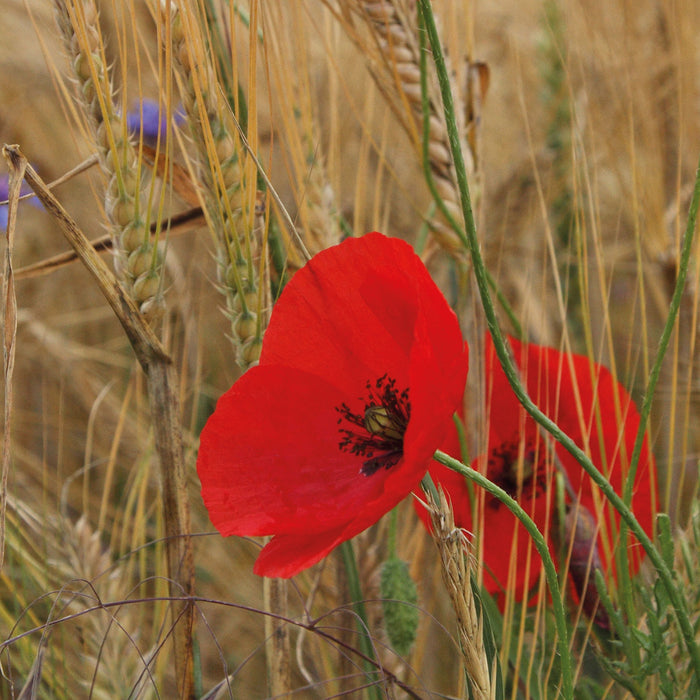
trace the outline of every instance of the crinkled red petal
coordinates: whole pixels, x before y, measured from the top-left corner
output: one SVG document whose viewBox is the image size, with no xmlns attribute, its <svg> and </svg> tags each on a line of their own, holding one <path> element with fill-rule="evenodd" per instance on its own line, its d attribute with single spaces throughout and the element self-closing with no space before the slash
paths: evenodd
<svg viewBox="0 0 700 700">
<path fill-rule="evenodd" d="M 594 463 L 609 479 L 616 492 L 621 493 L 639 424 L 637 409 L 625 389 L 615 380 L 607 369 L 583 356 L 564 354 L 552 348 L 523 344 L 509 338 L 514 356 L 530 396 L 578 445 L 586 450 Z M 456 525 L 468 529 L 479 528 L 484 550 L 484 586 L 503 603 L 502 591 L 510 581 L 518 600 L 524 600 L 541 575 L 541 561 L 523 528 L 506 508 L 485 505 L 483 525 L 473 523 L 466 484 L 460 476 L 443 466 L 434 463 L 429 470 L 435 481 L 441 483 L 454 503 Z M 490 449 L 518 436 L 543 450 L 540 429 L 519 404 L 499 363 L 490 336 L 486 340 L 487 413 Z M 595 485 L 572 456 L 557 444 L 556 454 L 580 503 L 596 516 L 599 525 L 598 546 L 604 568 L 614 574 L 614 551 L 619 525 L 619 516 L 597 492 Z M 654 457 L 645 439 L 634 483 L 632 509 L 645 531 L 651 535 L 657 499 Z M 540 529 L 550 540 L 553 523 L 553 483 L 526 507 Z M 635 543 L 629 549 L 631 574 L 638 570 L 644 551 Z M 447 453 L 457 454 L 456 430 L 446 437 Z M 417 507 L 418 513 L 426 524 L 430 522 L 423 507 Z M 472 466 L 479 470 L 481 461 L 475 460 Z"/>
<path fill-rule="evenodd" d="M 561 353 L 554 349 L 533 345 L 524 346 L 514 339 L 510 339 L 514 354 L 526 377 L 528 392 L 549 416 L 588 454 L 595 465 L 607 477 L 615 491 L 620 495 L 627 475 L 640 420 L 636 406 L 623 386 L 616 381 L 608 369 L 580 355 Z M 604 568 L 614 573 L 614 556 L 620 519 L 619 514 L 609 505 L 590 478 L 572 456 L 558 444 L 555 451 L 581 504 L 593 514 L 599 524 L 598 545 Z M 657 500 L 655 462 L 646 437 L 635 476 L 631 507 L 644 530 L 652 536 Z M 636 572 L 643 557 L 643 550 L 638 545 L 630 543 L 630 571 Z M 536 429 L 530 419 L 532 430 Z"/>
</svg>

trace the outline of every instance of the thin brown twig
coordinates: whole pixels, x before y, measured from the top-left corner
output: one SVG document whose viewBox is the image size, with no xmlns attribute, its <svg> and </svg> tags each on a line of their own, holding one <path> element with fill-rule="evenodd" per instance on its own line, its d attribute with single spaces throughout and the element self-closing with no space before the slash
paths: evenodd
<svg viewBox="0 0 700 700">
<path fill-rule="evenodd" d="M 0 571 L 4 563 L 5 525 L 7 502 L 7 488 L 11 459 L 12 378 L 14 366 L 17 323 L 17 309 L 12 262 L 14 237 L 18 202 L 26 164 L 20 163 L 19 167 L 11 171 L 8 192 L 9 201 L 6 252 L 3 275 L 2 290 L 2 297 L 4 305 L 3 324 L 3 363 L 5 387 L 4 398 L 3 433 L 2 462 L 0 473 Z"/>
<path fill-rule="evenodd" d="M 18 269 L 15 273 L 15 279 L 26 279 L 40 276 L 51 273 L 74 262 L 79 259 L 78 254 L 74 250 L 64 252 Z M 150 227 L 152 236 L 166 224 L 169 235 L 174 235 L 184 233 L 194 229 L 206 223 L 201 207 L 195 207 L 184 212 L 174 215 L 164 222 L 153 222 Z M 111 235 L 107 234 L 90 241 L 90 244 L 96 252 L 100 253 L 112 250 L 113 242 Z"/>
</svg>

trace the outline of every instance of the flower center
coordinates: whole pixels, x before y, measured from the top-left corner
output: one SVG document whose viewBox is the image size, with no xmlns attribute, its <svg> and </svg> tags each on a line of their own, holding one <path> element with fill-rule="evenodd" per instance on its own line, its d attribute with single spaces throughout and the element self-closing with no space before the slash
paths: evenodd
<svg viewBox="0 0 700 700">
<path fill-rule="evenodd" d="M 532 495 L 539 496 L 546 488 L 546 469 L 540 463 L 534 446 L 528 441 L 521 455 L 520 448 L 520 440 L 516 440 L 506 441 L 495 447 L 490 452 L 488 462 L 488 478 L 514 498 L 524 498 Z M 500 506 L 498 499 L 492 498 L 490 505 L 495 508 Z"/>
<path fill-rule="evenodd" d="M 396 386 L 396 380 L 385 374 L 374 382 L 368 381 L 365 388 L 367 393 L 359 400 L 365 405 L 361 413 L 354 413 L 345 402 L 336 408 L 340 416 L 338 422 L 341 439 L 339 443 L 340 450 L 365 458 L 360 471 L 364 476 L 371 476 L 382 468 L 388 469 L 396 465 L 403 455 L 403 439 L 410 417 L 410 404 L 408 400 L 408 388 L 400 392 Z M 345 427 L 349 423 L 352 427 Z"/>
</svg>

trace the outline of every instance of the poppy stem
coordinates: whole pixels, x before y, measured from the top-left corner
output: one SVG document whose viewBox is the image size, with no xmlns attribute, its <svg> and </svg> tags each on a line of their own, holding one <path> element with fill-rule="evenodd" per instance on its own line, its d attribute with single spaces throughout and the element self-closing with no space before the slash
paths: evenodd
<svg viewBox="0 0 700 700">
<path fill-rule="evenodd" d="M 490 481 L 484 475 L 437 449 L 433 457 L 436 461 L 458 473 L 481 487 L 500 501 L 514 514 L 526 529 L 541 558 L 546 579 L 552 597 L 561 667 L 562 692 L 564 697 L 573 699 L 572 664 L 569 645 L 569 636 L 563 602 L 556 569 L 544 537 L 534 522 L 516 500 L 504 490 Z"/>
<path fill-rule="evenodd" d="M 652 367 L 640 410 L 640 422 L 630 462 L 630 467 L 622 489 L 622 496 L 625 506 L 630 507 L 633 487 L 642 450 L 657 383 L 661 373 L 663 361 L 672 335 L 674 331 L 684 291 L 687 274 L 693 249 L 693 243 L 698 211 L 700 204 L 700 162 L 696 174 L 692 197 L 689 207 L 687 224 L 683 238 L 675 286 L 664 327 L 659 340 L 656 356 Z M 621 570 L 624 576 L 627 569 L 627 554 L 623 547 L 620 558 L 622 565 Z M 626 535 L 626 525 L 623 519 L 620 529 L 620 540 L 624 543 Z"/>
<path fill-rule="evenodd" d="M 553 436 L 577 461 L 601 490 L 643 547 L 653 564 L 673 606 L 677 621 L 692 663 L 696 677 L 700 682 L 700 653 L 689 618 L 685 599 L 674 584 L 671 572 L 665 561 L 622 498 L 616 493 L 609 482 L 571 438 L 567 435 L 535 405 L 522 385 L 512 362 L 501 331 L 489 289 L 488 277 L 480 250 L 472 208 L 463 156 L 461 152 L 448 74 L 431 6 L 430 0 L 418 0 L 419 10 L 422 14 L 432 50 L 443 102 L 449 140 L 462 202 L 466 236 L 485 317 L 499 361 L 516 396 L 530 416 Z M 697 180 L 693 200 L 700 196 Z M 568 686 L 569 694 L 565 697 L 571 697 L 572 688 Z M 690 235 L 686 235 L 686 242 L 689 246 Z"/>
</svg>

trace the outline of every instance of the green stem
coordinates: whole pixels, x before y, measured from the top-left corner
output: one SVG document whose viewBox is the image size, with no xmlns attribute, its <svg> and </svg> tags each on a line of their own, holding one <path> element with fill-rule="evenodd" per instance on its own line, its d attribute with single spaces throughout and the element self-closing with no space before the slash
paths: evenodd
<svg viewBox="0 0 700 700">
<path fill-rule="evenodd" d="M 358 617 L 357 626 L 360 650 L 364 657 L 363 662 L 365 673 L 369 682 L 368 691 L 375 700 L 383 700 L 383 695 L 380 688 L 377 684 L 377 670 L 380 666 L 376 659 L 374 648 L 371 640 L 368 622 L 355 554 L 351 541 L 346 541 L 339 545 L 345 568 L 350 595 L 355 613 Z"/>
<path fill-rule="evenodd" d="M 698 209 L 700 204 L 700 165 L 696 173 L 692 199 L 690 204 L 687 223 L 681 250 L 681 255 L 677 278 L 664 327 L 660 338 L 656 355 L 649 377 L 640 412 L 640 422 L 630 462 L 630 468 L 623 485 L 622 499 L 626 507 L 631 505 L 633 487 L 643 446 L 657 383 L 660 376 L 663 362 L 676 322 L 683 294 L 692 251 Z M 626 547 L 619 550 L 618 569 L 622 575 L 621 582 L 624 589 L 630 590 L 628 559 Z M 626 522 L 622 521 L 620 527 L 620 542 L 626 542 L 627 534 Z M 631 601 L 631 596 L 623 596 L 622 601 Z M 700 676 L 696 665 L 696 675 L 700 682 Z M 688 615 L 684 609 L 677 614 Z"/>
<path fill-rule="evenodd" d="M 694 635 L 685 606 L 685 602 L 674 584 L 670 570 L 648 536 L 632 513 L 604 476 L 571 438 L 567 435 L 534 404 L 520 382 L 518 373 L 510 359 L 503 335 L 499 327 L 489 290 L 488 279 L 479 246 L 469 192 L 464 162 L 461 151 L 448 75 L 431 7 L 430 0 L 418 0 L 432 49 L 443 102 L 449 140 L 462 202 L 462 208 L 466 226 L 467 242 L 472 259 L 474 271 L 487 323 L 500 364 L 516 396 L 530 416 L 556 439 L 577 461 L 587 473 L 627 524 L 651 560 L 673 605 L 677 621 L 693 664 L 696 676 L 700 681 L 700 653 L 694 639 Z"/>
<path fill-rule="evenodd" d="M 516 500 L 505 491 L 477 471 L 439 450 L 432 457 L 438 462 L 462 475 L 482 488 L 502 502 L 518 519 L 527 531 L 542 560 L 543 568 L 552 599 L 561 667 L 562 693 L 565 698 L 573 698 L 572 663 L 569 646 L 569 636 L 563 602 L 556 569 L 544 537 L 534 522 Z"/>
<path fill-rule="evenodd" d="M 655 360 L 650 375 L 640 412 L 640 424 L 632 455 L 630 472 L 623 487 L 623 501 L 629 505 L 631 501 L 634 478 L 643 446 L 646 429 L 652 406 L 656 386 L 661 372 L 663 360 L 670 341 L 679 311 L 690 261 L 698 210 L 700 203 L 700 163 L 696 175 L 692 199 L 690 204 L 686 229 L 684 234 L 677 279 L 673 295 L 669 307 L 669 311 L 659 343 Z"/>
</svg>

